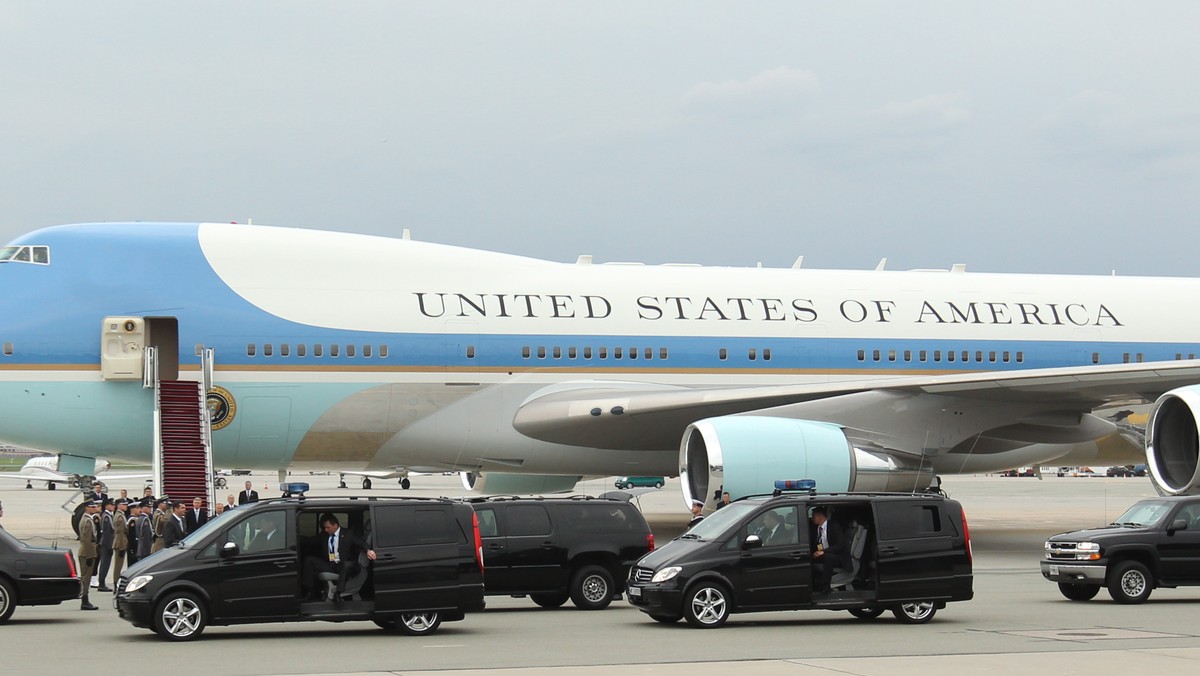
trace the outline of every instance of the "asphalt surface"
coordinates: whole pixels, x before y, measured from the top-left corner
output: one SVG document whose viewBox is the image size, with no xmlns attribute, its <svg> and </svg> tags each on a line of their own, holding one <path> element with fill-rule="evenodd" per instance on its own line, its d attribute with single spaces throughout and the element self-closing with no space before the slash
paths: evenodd
<svg viewBox="0 0 1200 676">
<path fill-rule="evenodd" d="M 108 593 L 91 592 L 100 612 L 81 612 L 75 603 L 35 608 L 19 607 L 9 623 L 0 627 L 0 674 L 36 671 L 114 673 L 152 664 L 175 673 L 290 674 L 375 672 L 408 674 L 437 671 L 573 674 L 610 673 L 616 669 L 653 674 L 697 673 L 892 674 L 943 672 L 1003 673 L 1039 669 L 1061 674 L 1163 669 L 1179 672 L 1200 667 L 1200 629 L 1193 618 L 1200 607 L 1200 589 L 1156 590 L 1146 605 L 1118 607 L 1104 593 L 1087 603 L 1068 602 L 1037 571 L 1044 537 L 1055 532 L 1109 522 L 1135 500 L 1154 495 L 1148 480 L 1132 478 L 947 477 L 943 487 L 966 508 L 975 551 L 975 600 L 948 605 L 927 625 L 903 626 L 887 615 L 871 622 L 857 621 L 844 612 L 812 611 L 734 615 L 723 629 L 701 630 L 657 624 L 621 600 L 605 611 L 543 610 L 526 599 L 488 596 L 488 609 L 421 639 L 387 634 L 368 623 L 301 623 L 209 628 L 198 642 L 170 644 L 117 618 Z M 0 485 L 4 528 L 33 544 L 74 546 L 62 504 L 67 491 L 24 490 L 18 485 Z M 687 523 L 676 481 L 638 500 L 662 543 Z M 457 477 L 413 477 L 414 487 L 406 493 L 390 482 L 376 482 L 371 494 L 462 495 Z M 313 483 L 313 494 L 348 495 L 362 490 L 338 490 L 336 476 L 296 477 Z M 579 492 L 598 494 L 611 486 L 598 480 L 579 486 Z M 264 496 L 263 483 L 275 484 L 274 476 L 254 475 L 255 485 Z"/>
</svg>

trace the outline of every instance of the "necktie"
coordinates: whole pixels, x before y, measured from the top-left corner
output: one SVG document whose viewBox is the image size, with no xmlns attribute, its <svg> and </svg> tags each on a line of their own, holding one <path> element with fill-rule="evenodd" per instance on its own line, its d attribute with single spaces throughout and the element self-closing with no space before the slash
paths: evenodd
<svg viewBox="0 0 1200 676">
<path fill-rule="evenodd" d="M 329 541 L 329 545 L 330 561 L 336 561 L 336 551 L 335 542 L 336 534 L 330 536 Z"/>
</svg>

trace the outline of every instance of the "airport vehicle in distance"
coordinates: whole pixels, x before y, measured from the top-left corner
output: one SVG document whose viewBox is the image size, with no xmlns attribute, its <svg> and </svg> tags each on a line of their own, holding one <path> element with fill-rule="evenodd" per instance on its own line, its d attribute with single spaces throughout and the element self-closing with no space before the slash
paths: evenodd
<svg viewBox="0 0 1200 676">
<path fill-rule="evenodd" d="M 471 500 L 477 517 L 483 550 L 485 590 L 488 595 L 528 595 L 539 607 L 554 608 L 563 605 L 569 598 L 578 609 L 597 610 L 606 608 L 620 591 L 632 563 L 654 548 L 654 536 L 640 511 L 626 501 L 580 496 L 569 498 L 480 498 Z"/>
<path fill-rule="evenodd" d="M 673 623 L 683 617 L 694 627 L 711 628 L 723 625 L 731 613 L 807 609 L 846 610 L 859 619 L 873 619 L 890 609 L 901 623 L 926 623 L 948 602 L 969 600 L 973 597 L 972 556 L 966 518 L 960 503 L 935 494 L 782 494 L 772 497 L 750 498 L 734 501 L 635 564 L 627 585 L 628 601 L 660 623 Z M 852 561 L 849 569 L 834 568 L 828 593 L 814 594 L 814 533 L 808 521 L 815 507 L 825 507 L 830 521 L 840 526 Z"/>
<path fill-rule="evenodd" d="M 1122 604 L 1134 604 L 1146 601 L 1154 588 L 1200 585 L 1200 516 L 1200 496 L 1152 498 L 1137 502 L 1111 524 L 1105 527 L 1062 533 L 1050 537 L 1045 544 L 1045 557 L 1039 565 L 1045 579 L 1058 583 L 1061 594 L 1070 600 L 1085 601 L 1093 598 L 1105 586 L 1113 600 Z"/>
<path fill-rule="evenodd" d="M 0 624 L 6 622 L 12 615 L 16 606 L 52 605 L 78 598 L 81 590 L 75 558 L 70 550 L 28 546 L 0 527 Z"/>
<path fill-rule="evenodd" d="M 136 626 L 150 628 L 166 639 L 180 641 L 197 638 L 206 626 L 265 622 L 369 620 L 386 630 L 420 636 L 435 631 L 442 621 L 463 620 L 465 613 L 484 609 L 482 569 L 475 516 L 468 505 L 445 499 L 341 498 L 299 498 L 264 500 L 225 512 L 172 548 L 162 550 L 123 573 L 113 599 L 120 616 Z M 301 586 L 307 558 L 325 559 L 328 539 L 320 524 L 325 514 L 334 514 L 342 528 L 363 538 L 376 555 L 374 562 L 360 554 L 361 571 L 346 580 L 341 598 L 333 599 L 332 588 L 321 601 L 304 600 Z M 303 495 L 306 485 L 285 483 L 280 490 Z"/>
<path fill-rule="evenodd" d="M 618 476 L 613 485 L 618 489 L 624 489 L 638 487 L 647 487 L 662 488 L 665 482 L 664 476 Z"/>
</svg>

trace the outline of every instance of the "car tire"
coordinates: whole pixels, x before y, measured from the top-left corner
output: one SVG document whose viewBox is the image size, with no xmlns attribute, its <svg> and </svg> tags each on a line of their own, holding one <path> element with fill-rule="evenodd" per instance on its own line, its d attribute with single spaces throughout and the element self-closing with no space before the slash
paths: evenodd
<svg viewBox="0 0 1200 676">
<path fill-rule="evenodd" d="M 402 633 L 414 636 L 419 636 L 433 633 L 440 625 L 441 619 L 438 612 L 415 612 L 413 613 L 402 613 L 394 620 L 395 627 Z"/>
<path fill-rule="evenodd" d="M 664 485 L 662 481 L 659 481 L 655 482 L 654 487 L 657 489 L 661 489 Z"/>
<path fill-rule="evenodd" d="M 576 607 L 583 610 L 600 610 L 605 608 L 611 603 L 614 592 L 613 578 L 607 569 L 598 565 L 587 565 L 576 571 L 572 578 L 570 590 L 570 598 Z"/>
<path fill-rule="evenodd" d="M 698 628 L 716 628 L 722 626 L 728 618 L 730 613 L 731 599 L 728 591 L 723 585 L 713 582 L 700 582 L 690 587 L 684 595 L 684 617 L 690 626 Z"/>
<path fill-rule="evenodd" d="M 538 594 L 530 594 L 531 600 L 537 605 L 543 608 L 551 609 L 561 607 L 571 597 L 566 593 L 540 593 Z"/>
<path fill-rule="evenodd" d="M 667 624 L 673 624 L 677 622 L 681 619 L 682 615 L 672 615 L 650 614 L 649 616 L 658 623 Z"/>
<path fill-rule="evenodd" d="M 1100 585 L 1090 585 L 1075 583 L 1058 583 L 1059 592 L 1066 598 L 1073 601 L 1086 601 L 1090 600 L 1096 596 L 1100 589 Z"/>
<path fill-rule="evenodd" d="M 153 620 L 155 632 L 169 641 L 189 641 L 199 637 L 207 624 L 206 610 L 202 602 L 194 595 L 184 592 L 172 592 L 165 596 L 156 606 Z"/>
<path fill-rule="evenodd" d="M 868 607 L 864 608 L 852 608 L 847 611 L 854 617 L 860 620 L 874 620 L 883 614 L 884 610 L 883 608 L 875 607 Z"/>
<path fill-rule="evenodd" d="M 386 632 L 395 633 L 398 631 L 396 621 L 391 618 L 387 619 L 376 619 L 372 620 L 374 624 Z"/>
<path fill-rule="evenodd" d="M 13 614 L 17 601 L 13 587 L 6 579 L 0 578 L 0 624 L 5 623 Z"/>
<path fill-rule="evenodd" d="M 931 620 L 936 613 L 937 608 L 933 601 L 920 601 L 901 604 L 893 608 L 893 614 L 901 623 L 910 624 L 923 624 Z"/>
<path fill-rule="evenodd" d="M 1120 604 L 1136 604 L 1141 603 L 1148 599 L 1153 588 L 1153 579 L 1147 567 L 1136 561 L 1125 561 L 1115 566 L 1109 574 L 1108 587 L 1110 595 L 1114 601 Z"/>
</svg>

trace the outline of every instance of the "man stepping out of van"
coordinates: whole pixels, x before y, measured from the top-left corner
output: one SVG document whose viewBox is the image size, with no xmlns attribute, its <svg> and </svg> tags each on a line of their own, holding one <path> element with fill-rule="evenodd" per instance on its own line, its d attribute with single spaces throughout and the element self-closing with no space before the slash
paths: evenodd
<svg viewBox="0 0 1200 676">
<path fill-rule="evenodd" d="M 365 551 L 369 560 L 374 561 L 377 557 L 361 537 L 340 528 L 339 520 L 333 514 L 324 514 L 320 522 L 328 538 L 325 557 L 310 556 L 305 559 L 303 584 L 311 600 L 322 600 L 323 596 L 318 577 L 319 573 L 326 572 L 338 573 L 338 577 L 334 602 L 341 603 L 341 594 L 347 579 L 356 574 L 360 568 L 358 561 L 360 552 Z"/>
</svg>

